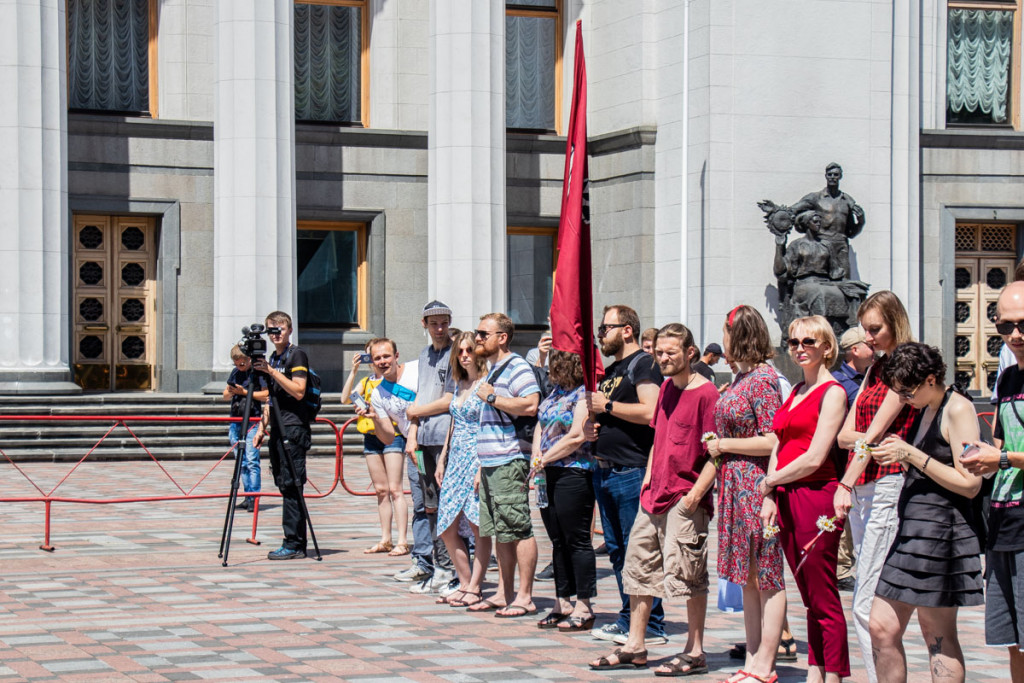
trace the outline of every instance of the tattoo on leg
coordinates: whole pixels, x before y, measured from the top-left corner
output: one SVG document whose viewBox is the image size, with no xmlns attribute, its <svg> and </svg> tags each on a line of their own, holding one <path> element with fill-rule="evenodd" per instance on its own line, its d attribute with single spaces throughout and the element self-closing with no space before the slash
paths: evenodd
<svg viewBox="0 0 1024 683">
<path fill-rule="evenodd" d="M 938 658 L 941 654 L 943 637 L 936 637 L 934 644 L 927 647 L 931 664 L 931 672 L 934 679 L 947 678 L 952 678 L 954 673 L 942 660 Z"/>
<path fill-rule="evenodd" d="M 941 637 L 936 637 L 934 645 L 928 645 L 927 649 L 930 657 L 933 657 L 941 653 L 941 645 L 943 638 Z"/>
</svg>

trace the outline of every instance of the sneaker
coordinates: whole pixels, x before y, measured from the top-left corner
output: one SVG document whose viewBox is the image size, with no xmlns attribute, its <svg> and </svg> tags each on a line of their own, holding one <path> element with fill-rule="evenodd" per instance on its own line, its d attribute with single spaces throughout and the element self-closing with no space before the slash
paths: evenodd
<svg viewBox="0 0 1024 683">
<path fill-rule="evenodd" d="M 436 569 L 430 581 L 431 589 L 432 592 L 439 592 L 441 589 L 446 587 L 454 579 L 454 574 L 452 571 L 440 569 Z"/>
<path fill-rule="evenodd" d="M 542 581 L 553 581 L 554 575 L 553 564 L 548 562 L 548 565 L 543 569 L 535 575 L 535 580 Z"/>
<path fill-rule="evenodd" d="M 409 588 L 409 593 L 420 594 L 428 594 L 432 592 L 431 583 L 431 578 L 427 578 L 415 583 Z"/>
<path fill-rule="evenodd" d="M 668 637 L 663 633 L 658 633 L 653 631 L 648 627 L 645 634 L 645 646 L 660 645 L 668 643 Z M 617 644 L 622 645 L 626 643 L 628 638 L 628 632 L 624 634 L 614 636 L 612 641 Z"/>
<path fill-rule="evenodd" d="M 282 547 L 277 550 L 268 553 L 268 560 L 286 560 L 302 558 L 306 558 L 306 552 L 302 550 Z"/>
<path fill-rule="evenodd" d="M 616 637 L 621 636 L 624 638 L 628 637 L 628 630 L 623 629 L 615 622 L 591 630 L 591 635 L 597 639 L 606 641 L 615 642 Z"/>
<path fill-rule="evenodd" d="M 440 596 L 446 598 L 455 593 L 459 591 L 460 581 L 456 578 L 450 581 L 447 585 L 443 587 L 438 591 Z"/>
<path fill-rule="evenodd" d="M 393 579 L 400 582 L 410 582 L 422 580 L 431 576 L 431 572 L 414 562 L 411 567 L 400 571 L 393 575 Z"/>
</svg>

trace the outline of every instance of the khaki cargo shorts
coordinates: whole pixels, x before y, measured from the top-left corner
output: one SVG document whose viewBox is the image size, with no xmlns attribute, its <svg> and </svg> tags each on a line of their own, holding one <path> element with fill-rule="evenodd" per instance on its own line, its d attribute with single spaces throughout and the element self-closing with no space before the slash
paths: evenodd
<svg viewBox="0 0 1024 683">
<path fill-rule="evenodd" d="M 710 515 L 700 504 L 690 515 L 683 513 L 682 497 L 678 502 L 664 514 L 650 514 L 640 507 L 629 537 L 622 577 L 625 594 L 670 598 L 686 597 L 699 592 L 707 593 L 709 585 L 708 566 L 708 534 Z"/>
<path fill-rule="evenodd" d="M 532 521 L 530 516 L 529 489 L 527 478 L 530 463 L 525 459 L 518 459 L 496 467 L 481 467 L 479 519 L 479 530 L 482 537 L 494 536 L 499 543 L 509 543 L 533 537 Z"/>
</svg>

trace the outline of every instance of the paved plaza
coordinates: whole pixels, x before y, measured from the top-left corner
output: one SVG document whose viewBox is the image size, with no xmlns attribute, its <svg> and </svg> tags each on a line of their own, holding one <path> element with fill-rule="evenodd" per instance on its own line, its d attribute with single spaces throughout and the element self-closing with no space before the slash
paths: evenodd
<svg viewBox="0 0 1024 683">
<path fill-rule="evenodd" d="M 374 499 L 349 495 L 339 487 L 327 497 L 308 503 L 324 558 L 270 563 L 265 554 L 280 544 L 280 507 L 274 498 L 263 502 L 256 536 L 263 545 L 247 544 L 252 515 L 238 513 L 227 568 L 216 558 L 224 511 L 224 500 L 195 500 L 106 505 L 53 503 L 52 554 L 37 549 L 43 538 L 43 503 L 0 503 L 0 521 L 5 532 L 0 544 L 0 681 L 176 681 L 193 680 L 334 681 L 496 681 L 654 679 L 650 671 L 592 673 L 585 662 L 612 649 L 588 634 L 570 635 L 535 628 L 534 619 L 502 620 L 434 604 L 434 597 L 408 594 L 408 586 L 390 578 L 410 560 L 361 553 L 379 536 Z M 179 492 L 153 462 L 85 463 L 58 490 L 62 495 L 101 498 L 171 495 Z M 1008 680 L 1007 654 L 983 646 L 983 609 L 962 609 L 959 621 L 970 681 Z M 743 638 L 742 615 L 719 613 L 712 594 L 706 642 L 712 674 L 697 679 L 719 681 L 738 668 L 725 652 Z M 800 642 L 800 661 L 777 669 L 783 681 L 804 680 L 806 660 L 802 607 L 789 579 L 790 620 Z M 672 603 L 668 609 L 671 643 L 651 649 L 652 663 L 669 657 L 685 643 L 684 606 Z M 617 595 L 607 556 L 599 556 L 599 625 L 617 608 Z M 928 680 L 926 654 L 915 622 L 906 636 L 911 681 Z M 49 490 L 70 470 L 71 464 L 20 465 L 42 490 Z M 0 497 L 32 495 L 36 491 L 10 463 L 2 462 Z M 164 465 L 187 491 L 210 467 L 211 463 L 172 462 Z M 345 457 L 346 479 L 354 490 L 365 491 L 369 483 L 360 457 Z M 216 469 L 194 492 L 213 495 L 227 490 L 230 469 Z M 313 462 L 310 477 L 322 491 L 330 487 L 334 464 L 326 459 Z M 541 610 L 552 605 L 553 583 L 538 583 L 537 602 Z M 535 514 L 543 567 L 550 550 L 541 523 Z M 851 637 L 855 681 L 865 680 L 857 649 Z M 851 594 L 843 593 L 848 612 Z"/>
</svg>

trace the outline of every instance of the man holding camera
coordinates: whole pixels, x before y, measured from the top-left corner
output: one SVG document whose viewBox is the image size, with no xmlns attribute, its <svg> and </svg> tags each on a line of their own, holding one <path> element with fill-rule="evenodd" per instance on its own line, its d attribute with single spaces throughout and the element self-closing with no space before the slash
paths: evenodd
<svg viewBox="0 0 1024 683">
<path fill-rule="evenodd" d="M 254 361 L 253 368 L 270 379 L 270 398 L 264 406 L 263 416 L 253 444 L 258 447 L 269 433 L 271 467 L 275 483 L 282 494 L 282 524 L 284 532 L 282 547 L 267 554 L 269 560 L 286 560 L 306 557 L 307 533 L 307 520 L 302 499 L 306 473 L 306 454 L 311 445 L 310 414 L 304 402 L 308 371 L 308 356 L 301 348 L 291 345 L 292 319 L 286 312 L 274 311 L 267 316 L 268 337 L 276 349 L 269 359 L 262 357 Z M 276 421 L 271 423 L 270 416 L 272 409 L 276 409 Z"/>
</svg>

